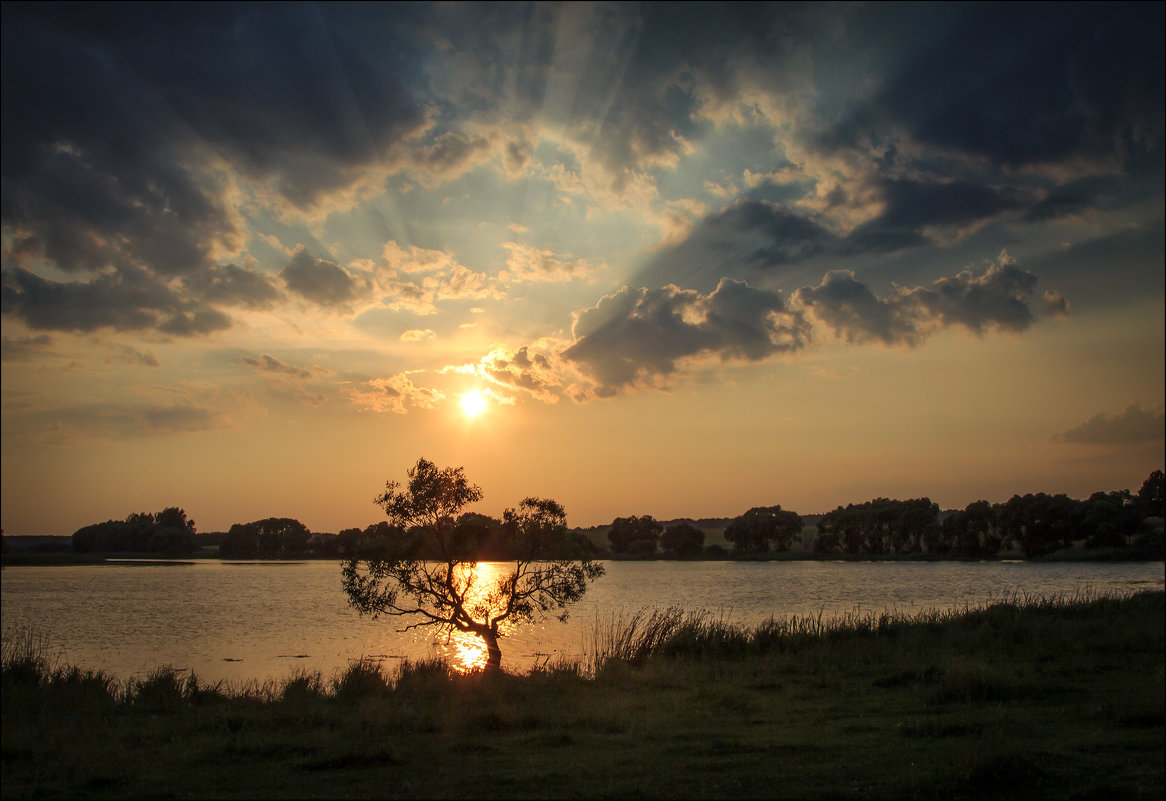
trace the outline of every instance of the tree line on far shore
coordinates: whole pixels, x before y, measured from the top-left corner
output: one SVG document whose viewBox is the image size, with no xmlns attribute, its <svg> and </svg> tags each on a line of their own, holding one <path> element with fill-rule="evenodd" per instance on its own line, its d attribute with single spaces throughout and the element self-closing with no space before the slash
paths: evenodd
<svg viewBox="0 0 1166 801">
<path fill-rule="evenodd" d="M 728 521 L 721 534 L 730 547 L 705 543 L 706 530 L 685 519 L 667 525 L 648 515 L 615 518 L 609 526 L 591 530 L 592 536 L 577 528 L 569 539 L 570 557 L 630 559 L 768 558 L 790 552 L 795 544 L 820 558 L 835 558 L 924 554 L 945 558 L 992 559 L 1009 552 L 1036 559 L 1079 543 L 1088 551 L 1125 548 L 1144 556 L 1162 556 L 1162 527 L 1148 525 L 1147 518 L 1163 517 L 1166 477 L 1161 469 L 1149 475 L 1136 494 L 1129 490 L 1098 492 L 1083 500 L 1044 493 L 1015 495 L 1004 503 L 974 502 L 962 510 L 943 512 L 927 498 L 896 500 L 881 498 L 837 508 L 825 514 L 804 517 L 779 505 L 753 508 Z M 124 520 L 85 525 L 71 536 L 74 553 L 142 553 L 183 557 L 216 548 L 218 557 L 232 559 L 346 558 L 373 542 L 405 544 L 423 560 L 436 555 L 430 533 L 419 527 L 404 530 L 385 521 L 332 533 L 313 533 L 301 522 L 291 518 L 270 518 L 232 525 L 229 531 L 200 535 L 182 508 L 172 506 L 155 513 L 133 513 Z M 453 522 L 454 541 L 480 561 L 505 561 L 524 557 L 503 520 L 468 511 Z M 597 543 L 606 533 L 606 547 Z"/>
</svg>

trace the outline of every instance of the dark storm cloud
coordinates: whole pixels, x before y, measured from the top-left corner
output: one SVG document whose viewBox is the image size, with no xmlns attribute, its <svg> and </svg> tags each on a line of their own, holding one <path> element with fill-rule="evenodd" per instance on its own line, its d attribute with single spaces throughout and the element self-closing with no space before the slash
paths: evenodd
<svg viewBox="0 0 1166 801">
<path fill-rule="evenodd" d="M 23 268 L 3 272 L 3 284 L 0 288 L 0 312 L 20 317 L 32 329 L 89 332 L 107 328 L 117 331 L 136 331 L 154 329 L 174 336 L 194 336 L 228 328 L 231 323 L 228 317 L 212 307 L 179 297 L 170 287 L 148 271 L 133 268 L 101 274 L 88 281 L 58 282 L 43 278 Z"/>
<path fill-rule="evenodd" d="M 281 295 L 266 276 L 233 264 L 229 264 L 219 267 L 210 267 L 186 278 L 185 285 L 197 296 L 210 303 L 228 306 L 240 306 L 256 309 L 268 308 L 280 299 Z"/>
<path fill-rule="evenodd" d="M 989 220 L 1001 214 L 1035 205 L 1038 201 L 1034 194 L 1012 187 L 993 187 L 962 181 L 943 182 L 882 179 L 876 183 L 886 207 L 882 213 L 847 236 L 839 249 L 843 254 L 888 251 L 930 244 L 927 230 L 965 227 Z"/>
<path fill-rule="evenodd" d="M 5 10 L 5 67 L 41 63 L 40 74 L 23 78 L 10 99 L 28 133 L 9 146 L 28 152 L 51 141 L 76 141 L 83 151 L 102 144 L 112 166 L 134 166 L 124 161 L 138 151 L 164 150 L 192 137 L 207 142 L 249 177 L 274 180 L 281 194 L 298 205 L 310 203 L 321 193 L 351 184 L 353 168 L 368 166 L 424 123 L 424 114 L 402 82 L 349 43 L 345 31 L 333 29 L 313 4 L 215 4 L 65 5 L 45 4 Z M 376 15 L 375 25 L 385 50 L 402 49 L 407 32 L 389 8 Z"/>
<path fill-rule="evenodd" d="M 1035 275 L 1005 261 L 992 266 L 983 275 L 977 276 L 971 271 L 963 271 L 953 277 L 939 279 L 929 288 L 919 287 L 902 294 L 903 302 L 916 305 L 926 317 L 936 321 L 942 326 L 961 325 L 976 334 L 982 334 L 987 328 L 1016 332 L 1026 329 L 1035 320 L 1029 304 L 1038 279 Z"/>
<path fill-rule="evenodd" d="M 221 255 L 238 253 L 248 236 L 223 165 L 305 209 L 334 191 L 350 187 L 395 146 L 427 124 L 425 113 L 390 68 L 408 25 L 394 26 L 395 11 L 385 8 L 377 17 L 378 42 L 387 54 L 378 65 L 330 25 L 314 4 L 42 4 L 4 4 L 1 214 L 13 247 L 5 255 L 6 266 L 30 266 L 40 258 L 69 273 L 100 273 L 94 280 L 59 285 L 15 272 L 5 278 L 5 309 L 23 315 L 34 327 L 86 330 L 107 326 L 122 330 L 158 327 L 162 332 L 185 335 L 224 328 L 227 317 L 210 308 L 175 308 L 209 304 L 263 308 L 278 297 L 266 278 L 237 266 L 216 267 Z M 179 302 L 160 284 L 176 275 L 196 297 Z"/>
<path fill-rule="evenodd" d="M 596 382 L 596 392 L 601 398 L 638 385 L 651 386 L 677 372 L 683 359 L 710 355 L 723 362 L 734 360 L 755 361 L 803 347 L 808 340 L 809 327 L 799 314 L 789 311 L 780 294 L 751 288 L 743 282 L 723 278 L 716 290 L 707 295 L 670 285 L 658 290 L 626 287 L 601 299 L 594 307 L 577 313 L 573 329 L 575 343 L 560 354 Z"/>
<path fill-rule="evenodd" d="M 1099 413 L 1077 426 L 1057 435 L 1055 439 L 1061 442 L 1092 444 L 1110 444 L 1117 445 L 1161 441 L 1166 433 L 1166 420 L 1162 411 L 1141 409 L 1140 404 L 1128 404 L 1124 411 L 1114 415 Z"/>
<path fill-rule="evenodd" d="M 680 138 L 698 138 L 704 123 L 697 119 L 700 104 L 736 103 L 740 90 L 761 84 L 778 93 L 800 84 L 804 77 L 799 61 L 804 43 L 825 29 L 824 15 L 811 8 L 765 3 L 638 3 L 545 5 L 472 3 L 437 6 L 431 21 L 454 55 L 452 62 L 460 77 L 458 105 L 476 112 L 493 111 L 504 104 L 509 120 L 537 119 L 566 127 L 608 171 L 618 192 L 629 171 L 678 157 L 684 149 Z M 569 87 L 570 96 L 549 97 L 549 87 Z"/>
<path fill-rule="evenodd" d="M 798 289 L 787 304 L 779 293 L 751 288 L 744 282 L 723 277 L 715 291 L 706 294 L 669 285 L 657 290 L 626 287 L 602 298 L 594 307 L 575 312 L 572 344 L 558 354 L 594 384 L 594 396 L 609 397 L 623 391 L 660 386 L 690 368 L 686 361 L 703 356 L 724 363 L 732 361 L 754 362 L 804 349 L 814 342 L 811 320 L 820 323 L 846 342 L 914 346 L 941 329 L 959 326 L 978 336 L 990 331 L 1021 332 L 1035 322 L 1032 304 L 1038 277 L 1017 267 L 1006 252 L 981 275 L 969 270 L 937 280 L 930 287 L 896 287 L 883 299 L 848 271 L 829 271 L 818 286 Z M 1045 307 L 1052 314 L 1066 314 L 1069 304 L 1058 292 L 1044 292 Z M 510 364 L 524 369 L 533 366 L 529 359 L 523 364 L 517 355 Z M 498 376 L 496 380 L 518 386 L 516 381 Z M 574 393 L 578 400 L 588 399 L 589 393 Z M 554 381 L 538 388 L 552 388 Z"/>
<path fill-rule="evenodd" d="M 880 341 L 889 344 L 917 341 L 917 333 L 915 323 L 901 306 L 895 303 L 878 299 L 866 285 L 856 280 L 851 271 L 830 271 L 819 286 L 799 289 L 793 295 L 795 302 L 812 311 L 814 316 L 848 342 Z"/>
<path fill-rule="evenodd" d="M 647 262 L 637 275 L 637 281 L 648 285 L 674 283 L 690 286 L 702 284 L 702 279 L 717 279 L 725 275 L 746 275 L 753 270 L 774 268 L 798 263 L 837 247 L 838 239 L 834 234 L 812 219 L 781 204 L 760 200 L 743 200 L 701 220 L 684 241 L 661 252 Z"/>
<path fill-rule="evenodd" d="M 306 299 L 322 306 L 341 306 L 357 298 L 361 292 L 361 284 L 339 265 L 328 260 L 315 258 L 301 247 L 281 273 L 288 289 Z"/>
<path fill-rule="evenodd" d="M 969 270 L 937 280 L 929 287 L 897 288 L 884 299 L 879 299 L 849 271 L 830 271 L 819 286 L 799 289 L 792 295 L 795 305 L 803 307 L 840 337 L 850 342 L 878 341 L 887 344 L 917 345 L 936 330 L 958 325 L 978 336 L 992 330 L 1021 332 L 1036 320 L 1031 306 L 1038 278 L 1033 274 L 1019 268 L 1003 253 L 1000 260 L 979 276 Z M 1050 291 L 1043 295 L 1047 309 L 1054 314 L 1068 313 L 1068 302 L 1058 293 Z"/>
<path fill-rule="evenodd" d="M 819 256 L 856 256 L 902 250 L 934 244 L 934 232 L 978 225 L 1006 214 L 1020 214 L 1024 208 L 1036 208 L 1043 202 L 1035 193 L 1010 187 L 993 187 L 958 181 L 945 183 L 886 179 L 877 182 L 886 204 L 882 213 L 845 236 L 836 235 L 814 217 L 788 205 L 762 200 L 743 200 L 703 219 L 684 241 L 658 254 L 645 264 L 637 278 L 646 285 L 654 282 L 699 283 L 702 276 L 747 275 L 752 271 L 773 269 L 798 264 Z"/>
<path fill-rule="evenodd" d="M 868 103 L 849 112 L 819 137 L 819 145 L 828 149 L 857 147 L 864 141 L 878 142 L 900 127 L 915 141 L 940 151 L 983 159 L 1000 168 L 1015 169 L 1031 165 L 1054 165 L 1079 160 L 1104 160 L 1145 147 L 1161 148 L 1163 129 L 1163 5 L 1159 3 L 1072 4 L 976 4 L 951 7 L 910 6 L 891 14 L 923 32 Z M 877 8 L 864 13 L 878 15 Z"/>
</svg>

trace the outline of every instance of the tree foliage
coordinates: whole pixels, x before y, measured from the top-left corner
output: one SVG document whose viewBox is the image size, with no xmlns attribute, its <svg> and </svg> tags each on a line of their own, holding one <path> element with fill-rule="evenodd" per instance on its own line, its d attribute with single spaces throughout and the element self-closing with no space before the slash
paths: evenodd
<svg viewBox="0 0 1166 801">
<path fill-rule="evenodd" d="M 734 552 L 738 554 L 757 554 L 767 552 L 772 542 L 778 552 L 789 550 L 789 544 L 793 537 L 802 531 L 801 517 L 795 512 L 783 510 L 780 505 L 767 507 L 755 507 L 734 519 L 724 531 L 724 538 L 734 544 Z"/>
<path fill-rule="evenodd" d="M 297 557 L 307 553 L 311 533 L 305 525 L 296 519 L 272 517 L 243 524 L 233 524 L 219 547 L 220 557 L 234 559 L 258 558 L 269 559 L 283 559 Z"/>
<path fill-rule="evenodd" d="M 660 544 L 667 556 L 684 559 L 693 558 L 702 554 L 705 532 L 688 522 L 681 522 L 668 527 L 661 536 Z"/>
<path fill-rule="evenodd" d="M 1166 474 L 1161 470 L 1155 470 L 1146 478 L 1138 492 L 1137 497 L 1142 516 L 1166 516 Z"/>
<path fill-rule="evenodd" d="M 352 606 L 362 614 L 406 618 L 411 621 L 402 630 L 432 626 L 439 630 L 471 633 L 483 639 L 488 651 L 487 669 L 498 669 L 502 658 L 498 642 L 504 624 L 532 622 L 550 613 L 565 621 L 569 605 L 581 599 L 590 583 L 604 574 L 603 566 L 590 560 L 578 539 L 568 533 L 564 508 L 553 500 L 529 497 L 505 513 L 497 529 L 489 518 L 461 516 L 462 508 L 483 498 L 481 489 L 467 480 L 462 467 L 439 469 L 434 463 L 419 458 L 404 486 L 392 480 L 374 500 L 390 517 L 386 536 L 368 539 L 342 566 L 342 585 Z M 510 555 L 506 569 L 486 571 L 478 563 L 482 544 L 488 540 Z"/>
<path fill-rule="evenodd" d="M 72 536 L 71 544 L 73 551 L 87 553 L 153 553 L 171 556 L 187 555 L 195 551 L 195 522 L 188 519 L 185 511 L 178 507 L 168 507 L 157 513 L 132 513 L 123 521 L 109 521 L 89 525 L 77 530 Z"/>
<path fill-rule="evenodd" d="M 633 516 L 614 518 L 607 536 L 613 553 L 633 555 L 642 558 L 648 558 L 655 554 L 660 536 L 664 526 L 649 515 Z"/>
<path fill-rule="evenodd" d="M 930 534 L 934 536 L 939 507 L 926 498 L 903 501 L 878 498 L 865 503 L 840 506 L 821 517 L 818 523 L 819 538 L 832 535 L 830 542 L 848 554 L 864 554 L 877 555 L 915 553 L 921 551 Z"/>
</svg>

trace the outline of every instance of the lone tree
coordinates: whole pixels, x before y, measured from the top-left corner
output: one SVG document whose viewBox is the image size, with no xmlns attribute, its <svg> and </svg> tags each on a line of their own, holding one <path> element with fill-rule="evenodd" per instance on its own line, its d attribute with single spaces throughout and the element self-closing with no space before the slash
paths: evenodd
<svg viewBox="0 0 1166 801">
<path fill-rule="evenodd" d="M 462 536 L 455 526 L 460 510 L 484 497 L 481 488 L 468 482 L 461 467 L 440 469 L 433 463 L 421 458 L 408 472 L 407 486 L 391 480 L 373 502 L 384 508 L 398 535 L 392 538 L 377 538 L 342 565 L 342 584 L 351 604 L 361 615 L 403 617 L 414 620 L 400 631 L 429 626 L 448 633 L 462 631 L 481 637 L 488 651 L 487 670 L 500 669 L 499 627 L 506 622 L 531 622 L 553 613 L 561 622 L 567 618 L 567 606 L 581 599 L 590 583 L 605 574 L 603 566 L 589 559 L 577 540 L 569 536 L 563 507 L 551 499 L 526 498 L 516 509 L 506 509 L 502 526 L 513 556 L 512 565 L 490 579 L 479 569 L 476 536 Z M 424 556 L 432 546 L 439 557 L 425 560 Z"/>
</svg>

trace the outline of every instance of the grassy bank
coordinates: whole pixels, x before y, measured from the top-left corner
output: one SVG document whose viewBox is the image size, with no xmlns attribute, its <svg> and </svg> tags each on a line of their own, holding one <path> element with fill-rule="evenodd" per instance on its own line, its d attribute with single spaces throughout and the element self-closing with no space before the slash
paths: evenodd
<svg viewBox="0 0 1166 801">
<path fill-rule="evenodd" d="M 1164 595 L 1158 591 L 1118 598 L 1018 599 L 960 613 L 782 620 L 743 630 L 706 615 L 664 609 L 596 626 L 587 663 L 547 666 L 525 675 L 456 675 L 440 662 L 406 663 L 391 675 L 367 663 L 327 679 L 312 673 L 245 687 L 210 686 L 166 670 L 144 679 L 121 684 L 98 672 L 51 663 L 51 645 L 29 632 L 6 632 L 3 660 L 3 798 L 248 797 L 855 797 L 1163 797 Z"/>
</svg>

